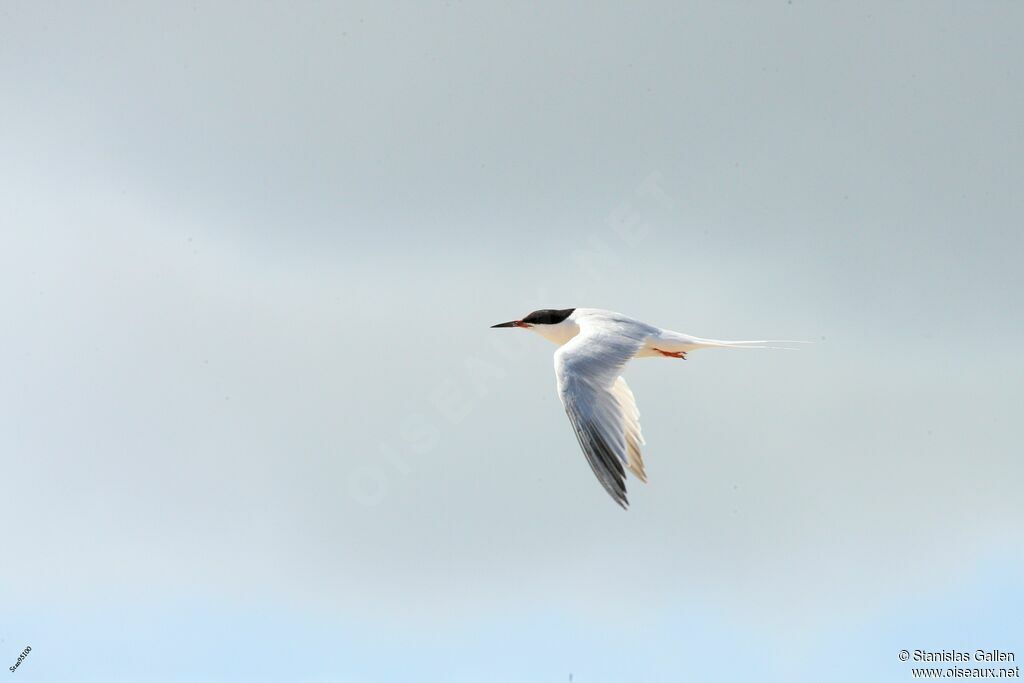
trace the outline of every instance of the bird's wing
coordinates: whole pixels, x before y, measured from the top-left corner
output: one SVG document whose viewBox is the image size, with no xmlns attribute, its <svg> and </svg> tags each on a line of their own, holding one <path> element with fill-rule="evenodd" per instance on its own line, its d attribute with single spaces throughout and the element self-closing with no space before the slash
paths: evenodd
<svg viewBox="0 0 1024 683">
<path fill-rule="evenodd" d="M 628 466 L 642 481 L 647 481 L 639 448 L 643 443 L 638 419 L 639 415 L 630 389 L 619 375 L 625 365 L 643 346 L 645 336 L 595 323 L 582 323 L 580 333 L 555 352 L 555 367 L 559 394 L 586 458 L 601 484 L 617 503 L 625 508 L 628 504 L 625 483 L 625 470 Z"/>
</svg>

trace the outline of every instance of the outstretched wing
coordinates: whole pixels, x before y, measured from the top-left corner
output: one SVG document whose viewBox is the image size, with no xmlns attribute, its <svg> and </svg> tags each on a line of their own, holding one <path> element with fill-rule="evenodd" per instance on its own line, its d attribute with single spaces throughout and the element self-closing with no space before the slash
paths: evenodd
<svg viewBox="0 0 1024 683">
<path fill-rule="evenodd" d="M 559 394 L 582 449 L 594 473 L 604 488 L 621 507 L 627 507 L 625 468 L 629 468 L 641 481 L 646 481 L 640 450 L 643 441 L 638 420 L 639 416 L 632 393 L 620 375 L 624 366 L 643 347 L 644 339 L 630 335 L 626 330 L 612 328 L 605 324 L 583 323 L 579 334 L 555 352 L 555 368 Z"/>
</svg>

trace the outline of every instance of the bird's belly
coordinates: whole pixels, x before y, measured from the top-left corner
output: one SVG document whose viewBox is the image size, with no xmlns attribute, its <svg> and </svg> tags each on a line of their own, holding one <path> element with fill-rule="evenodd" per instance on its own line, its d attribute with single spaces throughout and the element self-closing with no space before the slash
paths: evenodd
<svg viewBox="0 0 1024 683">
<path fill-rule="evenodd" d="M 647 341 L 642 348 L 635 354 L 634 358 L 655 357 L 660 355 L 653 349 L 655 349 L 654 345 Z"/>
</svg>

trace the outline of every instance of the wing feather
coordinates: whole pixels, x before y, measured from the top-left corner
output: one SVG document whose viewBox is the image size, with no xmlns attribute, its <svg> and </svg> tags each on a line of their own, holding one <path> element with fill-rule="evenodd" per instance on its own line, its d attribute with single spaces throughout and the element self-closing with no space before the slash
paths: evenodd
<svg viewBox="0 0 1024 683">
<path fill-rule="evenodd" d="M 643 443 L 635 400 L 627 384 L 620 374 L 625 365 L 643 347 L 644 337 L 629 334 L 628 330 L 610 329 L 605 325 L 583 323 L 579 334 L 564 345 L 555 354 L 555 366 L 559 395 L 585 456 L 597 479 L 613 499 L 624 508 L 628 506 L 625 482 L 625 469 L 629 469 L 642 481 L 647 481 L 640 448 Z"/>
<path fill-rule="evenodd" d="M 627 466 L 642 482 L 647 481 L 640 447 L 645 443 L 641 431 L 639 420 L 639 412 L 636 406 L 634 395 L 628 386 L 624 378 L 619 376 L 613 386 L 612 391 L 622 408 L 623 416 L 623 426 L 625 433 L 627 452 Z"/>
</svg>

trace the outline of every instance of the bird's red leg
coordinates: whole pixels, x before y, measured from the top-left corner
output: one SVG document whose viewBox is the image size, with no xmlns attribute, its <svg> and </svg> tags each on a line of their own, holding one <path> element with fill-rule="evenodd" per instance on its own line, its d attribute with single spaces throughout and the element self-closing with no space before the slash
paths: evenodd
<svg viewBox="0 0 1024 683">
<path fill-rule="evenodd" d="M 673 352 L 665 351 L 655 348 L 653 350 L 666 357 L 669 357 L 681 359 L 686 359 L 686 352 L 684 351 Z"/>
</svg>

